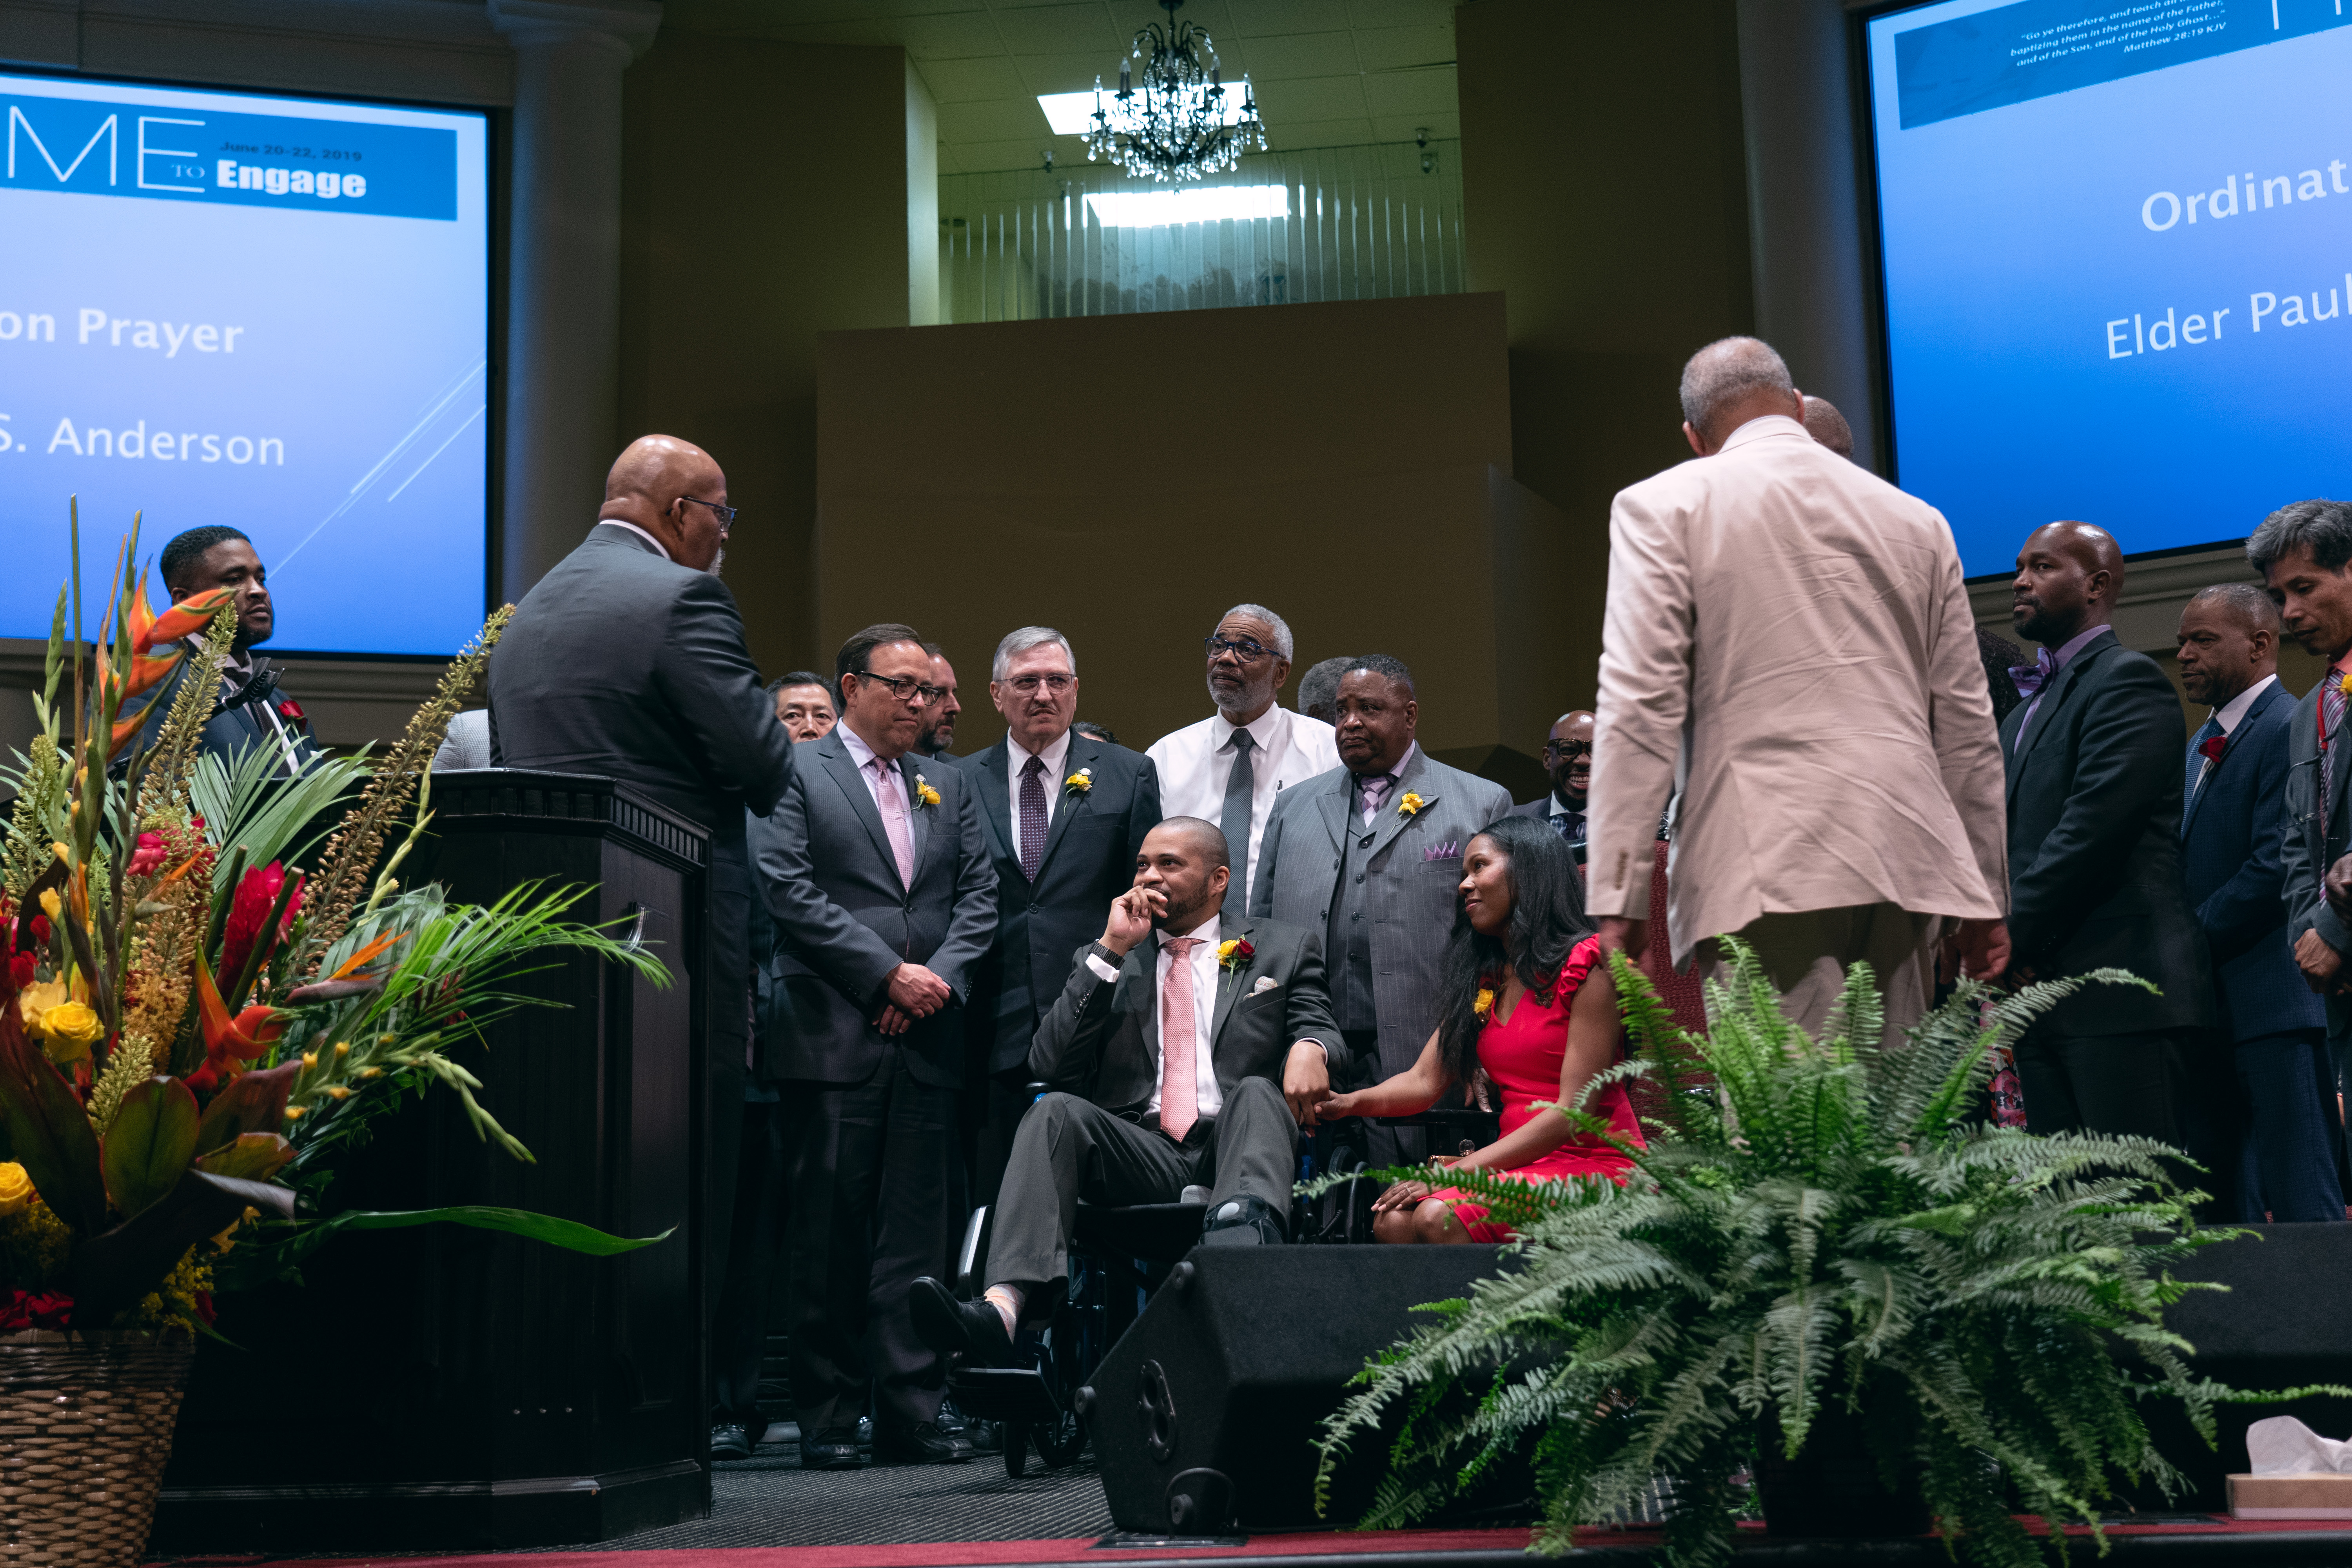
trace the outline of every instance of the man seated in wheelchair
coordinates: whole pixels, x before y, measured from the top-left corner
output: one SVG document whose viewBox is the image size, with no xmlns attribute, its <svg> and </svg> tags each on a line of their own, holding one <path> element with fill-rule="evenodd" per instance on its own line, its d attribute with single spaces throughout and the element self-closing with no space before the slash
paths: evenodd
<svg viewBox="0 0 2352 1568">
<path fill-rule="evenodd" d="M 1224 910 L 1230 850 L 1218 826 L 1180 816 L 1153 827 L 1139 848 L 1133 887 L 1113 901 L 1102 938 L 1077 953 L 1067 984 L 1034 1035 L 1027 1062 L 1033 1077 L 1050 1087 L 1019 1123 L 994 1216 L 982 1300 L 961 1303 L 938 1279 L 917 1279 L 909 1301 L 916 1331 L 943 1355 L 961 1352 L 972 1365 L 1007 1365 L 1024 1303 L 1066 1276 L 1077 1202 L 1116 1206 L 1175 1202 L 1188 1184 L 1211 1189 L 1203 1246 L 1276 1244 L 1284 1241 L 1299 1131 L 1330 1090 L 1326 1043 L 1340 1040 L 1330 1012 L 1318 932 Z"/>
</svg>

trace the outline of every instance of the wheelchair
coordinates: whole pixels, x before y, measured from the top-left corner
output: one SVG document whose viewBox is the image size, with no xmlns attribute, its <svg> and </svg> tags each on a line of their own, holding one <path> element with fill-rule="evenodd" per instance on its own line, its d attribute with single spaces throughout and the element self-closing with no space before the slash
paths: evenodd
<svg viewBox="0 0 2352 1568">
<path fill-rule="evenodd" d="M 961 1412 L 1001 1424 L 1006 1475 L 1017 1480 L 1025 1474 L 1031 1448 L 1047 1471 L 1075 1463 L 1087 1445 L 1087 1414 L 1078 1396 L 1113 1346 L 1139 1316 L 1148 1295 L 1191 1266 L 1183 1258 L 1200 1240 L 1209 1210 L 1205 1190 L 1188 1188 L 1181 1202 L 1129 1205 L 1078 1204 L 1066 1280 L 1057 1300 L 1030 1302 L 1014 1340 L 1014 1364 L 994 1369 L 950 1363 L 948 1389 Z M 1351 1180 L 1314 1200 L 1293 1197 L 1288 1231 L 1291 1245 L 1356 1245 L 1371 1243 L 1371 1205 L 1381 1189 L 1370 1180 Z M 1384 1119 L 1386 1125 L 1432 1127 L 1433 1143 L 1457 1142 L 1465 1153 L 1498 1135 L 1497 1117 L 1488 1111 L 1434 1108 L 1417 1116 Z M 1327 1124 L 1300 1152 L 1300 1177 L 1363 1171 L 1366 1160 L 1349 1123 Z M 970 1214 L 957 1250 L 953 1290 L 962 1300 L 975 1300 L 983 1292 L 991 1214 L 982 1205 Z M 1046 1086 L 1032 1084 L 1032 1101 Z"/>
</svg>

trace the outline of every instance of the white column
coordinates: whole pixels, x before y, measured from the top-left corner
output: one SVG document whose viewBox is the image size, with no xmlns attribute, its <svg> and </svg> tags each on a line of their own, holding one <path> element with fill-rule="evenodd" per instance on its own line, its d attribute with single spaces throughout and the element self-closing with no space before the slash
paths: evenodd
<svg viewBox="0 0 2352 1568">
<path fill-rule="evenodd" d="M 615 454 L 618 390 L 623 72 L 652 41 L 663 11 L 656 0 L 487 0 L 490 23 L 510 40 L 516 58 L 510 216 L 501 592 L 515 602 L 586 532 L 601 500 L 604 476 Z"/>
</svg>

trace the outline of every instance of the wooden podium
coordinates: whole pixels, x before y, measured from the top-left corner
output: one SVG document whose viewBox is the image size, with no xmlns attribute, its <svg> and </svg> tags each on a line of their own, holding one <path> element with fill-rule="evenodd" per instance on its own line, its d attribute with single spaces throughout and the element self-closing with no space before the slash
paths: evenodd
<svg viewBox="0 0 2352 1568">
<path fill-rule="evenodd" d="M 201 1342 L 150 1546 L 157 1553 L 456 1550 L 584 1543 L 700 1516 L 709 1510 L 707 1383 L 700 1271 L 705 920 L 709 839 L 704 827 L 602 777 L 493 769 L 436 775 L 433 832 L 404 868 L 408 883 L 442 880 L 455 900 L 486 902 L 528 880 L 592 888 L 572 919 L 624 922 L 673 970 L 673 985 L 660 990 L 604 962 L 567 952 L 508 987 L 565 1004 L 521 1012 L 453 1055 L 486 1083 L 480 1100 L 538 1158 L 527 1165 L 477 1140 L 455 1097 L 437 1088 L 383 1117 L 337 1188 L 337 1207 L 401 1210 L 472 1202 L 544 1211 L 632 1237 L 675 1232 L 660 1246 L 598 1260 L 499 1235 L 447 1225 L 338 1237 L 305 1266 L 306 1283 L 222 1299 L 219 1329 L 235 1345 Z"/>
</svg>

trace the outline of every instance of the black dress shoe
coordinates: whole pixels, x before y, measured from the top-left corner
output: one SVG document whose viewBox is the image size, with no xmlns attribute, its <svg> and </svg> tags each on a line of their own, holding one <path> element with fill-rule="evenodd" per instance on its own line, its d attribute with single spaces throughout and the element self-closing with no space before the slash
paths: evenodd
<svg viewBox="0 0 2352 1568">
<path fill-rule="evenodd" d="M 976 1418 L 964 1415 L 951 1398 L 943 1399 L 938 1423 L 946 1431 L 961 1431 L 971 1444 L 975 1454 L 982 1457 L 1001 1455 L 1003 1446 L 1003 1433 L 999 1423 Z"/>
<path fill-rule="evenodd" d="M 969 1364 L 985 1367 L 1004 1367 L 1013 1363 L 1013 1347 L 996 1305 L 984 1300 L 961 1303 L 939 1280 L 925 1276 L 915 1280 L 910 1288 L 909 1309 L 914 1329 L 924 1342 L 942 1356 L 961 1354 Z"/>
<path fill-rule="evenodd" d="M 935 1421 L 908 1426 L 878 1425 L 876 1432 L 875 1457 L 877 1462 L 908 1463 L 960 1463 L 969 1461 L 975 1451 L 961 1431 L 944 1431 Z"/>
<path fill-rule="evenodd" d="M 712 1426 L 709 1447 L 712 1460 L 735 1460 L 747 1459 L 751 1457 L 752 1443 L 745 1428 L 739 1425 L 722 1424 Z"/>
<path fill-rule="evenodd" d="M 836 1426 L 810 1432 L 804 1427 L 801 1447 L 801 1468 L 804 1470 L 845 1469 L 860 1468 L 863 1462 L 857 1445 L 856 1427 Z"/>
<path fill-rule="evenodd" d="M 1213 1207 L 1207 1215 L 1201 1245 L 1211 1246 L 1282 1245 L 1286 1239 L 1281 1218 L 1270 1205 L 1252 1195 L 1241 1194 Z"/>
</svg>

